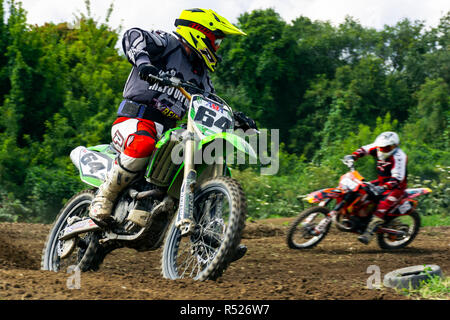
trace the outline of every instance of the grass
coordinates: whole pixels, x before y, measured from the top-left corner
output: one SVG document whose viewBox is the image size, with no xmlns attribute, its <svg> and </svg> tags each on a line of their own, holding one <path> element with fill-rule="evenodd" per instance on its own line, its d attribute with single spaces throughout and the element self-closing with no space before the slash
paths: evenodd
<svg viewBox="0 0 450 320">
<path fill-rule="evenodd" d="M 433 215 L 429 215 L 421 216 L 422 226 L 450 226 L 450 215 L 448 214 L 435 214 Z"/>
<path fill-rule="evenodd" d="M 413 298 L 435 300 L 450 300 L 450 277 L 430 276 L 427 280 L 423 281 L 419 287 L 415 289 L 404 289 L 400 290 L 401 293 L 409 297 Z"/>
</svg>

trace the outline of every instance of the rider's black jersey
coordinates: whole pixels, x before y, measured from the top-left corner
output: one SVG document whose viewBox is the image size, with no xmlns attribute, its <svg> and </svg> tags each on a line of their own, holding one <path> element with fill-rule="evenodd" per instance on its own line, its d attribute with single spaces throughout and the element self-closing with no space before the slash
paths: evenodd
<svg viewBox="0 0 450 320">
<path fill-rule="evenodd" d="M 207 92 L 215 92 L 207 71 L 203 62 L 193 53 L 190 58 L 180 41 L 174 35 L 161 31 L 153 31 L 149 32 L 137 28 L 133 28 L 126 31 L 123 37 L 122 44 L 123 49 L 129 61 L 133 66 L 124 88 L 123 94 L 124 98 L 153 107 L 160 111 L 164 116 L 176 120 L 180 120 L 185 115 L 189 102 L 181 93 L 178 89 L 158 84 L 151 85 L 139 78 L 137 67 L 144 63 L 150 63 L 155 66 L 163 72 L 170 72 L 171 75 L 193 83 Z"/>
</svg>

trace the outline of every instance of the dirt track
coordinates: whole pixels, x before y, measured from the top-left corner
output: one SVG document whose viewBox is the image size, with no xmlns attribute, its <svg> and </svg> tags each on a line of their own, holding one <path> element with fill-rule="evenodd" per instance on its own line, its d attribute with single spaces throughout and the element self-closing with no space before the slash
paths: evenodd
<svg viewBox="0 0 450 320">
<path fill-rule="evenodd" d="M 48 299 L 67 300 L 91 299 L 184 300 L 333 300 L 372 300 L 377 299 L 398 300 L 409 299 L 389 288 L 374 290 L 365 287 L 370 274 L 365 273 L 369 265 L 379 265 L 382 275 L 395 269 L 413 265 L 430 264 L 439 264 L 446 275 L 450 272 L 449 247 L 450 227 L 423 228 L 416 239 L 408 248 L 395 252 L 381 252 L 374 240 L 368 247 L 358 243 L 355 235 L 339 233 L 334 227 L 328 237 L 318 247 L 311 250 L 301 251 L 289 249 L 285 243 L 286 218 L 247 223 L 242 242 L 248 246 L 248 253 L 244 258 L 232 264 L 218 281 L 195 282 L 191 280 L 170 281 L 163 279 L 160 273 L 160 251 L 138 253 L 130 249 L 120 249 L 110 254 L 98 272 L 90 272 L 81 274 L 81 289 L 68 289 L 67 282 L 70 274 L 62 272 L 58 273 L 40 270 L 40 256 L 50 225 L 12 223 L 0 223 L 0 300 L 19 300 L 23 299 L 40 300 Z"/>
</svg>

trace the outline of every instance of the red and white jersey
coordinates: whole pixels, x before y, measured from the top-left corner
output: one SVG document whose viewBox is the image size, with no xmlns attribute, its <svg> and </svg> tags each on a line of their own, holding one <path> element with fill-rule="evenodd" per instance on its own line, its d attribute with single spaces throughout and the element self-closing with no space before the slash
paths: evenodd
<svg viewBox="0 0 450 320">
<path fill-rule="evenodd" d="M 377 168 L 378 180 L 380 184 L 385 186 L 389 189 L 397 188 L 400 189 L 405 189 L 407 185 L 407 156 L 400 148 L 396 148 L 395 152 L 386 159 L 384 160 L 380 160 L 377 155 L 377 146 L 373 144 L 368 144 L 370 145 L 363 146 L 351 154 L 355 157 L 355 160 L 364 156 L 369 155 L 373 156 L 377 161 Z"/>
</svg>

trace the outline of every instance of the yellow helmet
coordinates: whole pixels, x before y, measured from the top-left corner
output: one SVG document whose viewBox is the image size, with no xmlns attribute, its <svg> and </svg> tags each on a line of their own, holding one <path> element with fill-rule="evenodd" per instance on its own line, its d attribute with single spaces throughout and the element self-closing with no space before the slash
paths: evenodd
<svg viewBox="0 0 450 320">
<path fill-rule="evenodd" d="M 245 33 L 233 25 L 226 19 L 210 9 L 201 9 L 197 8 L 182 11 L 181 15 L 175 22 L 176 29 L 175 34 L 176 34 L 186 41 L 189 46 L 196 51 L 199 56 L 203 59 L 207 67 L 213 72 L 214 72 L 219 59 L 216 52 L 219 47 L 222 40 L 227 34 L 246 35 Z"/>
</svg>

